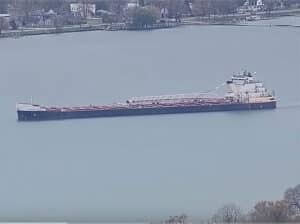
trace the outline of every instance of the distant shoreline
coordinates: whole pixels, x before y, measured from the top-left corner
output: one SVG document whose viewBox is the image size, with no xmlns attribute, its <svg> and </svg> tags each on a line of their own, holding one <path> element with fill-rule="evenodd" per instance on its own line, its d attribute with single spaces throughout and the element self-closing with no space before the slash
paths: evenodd
<svg viewBox="0 0 300 224">
<path fill-rule="evenodd" d="M 16 38 L 26 36 L 46 35 L 53 34 L 73 33 L 77 32 L 100 31 L 125 31 L 123 30 L 132 31 L 141 31 L 145 30 L 164 29 L 177 27 L 184 24 L 175 23 L 171 22 L 173 23 L 161 24 L 156 24 L 153 26 L 149 26 L 142 29 L 136 29 L 132 27 L 128 27 L 123 24 L 119 23 L 111 24 L 86 25 L 78 26 L 80 25 L 74 26 L 68 26 L 57 28 L 53 27 L 49 28 L 27 28 L 11 31 L 4 31 L 0 34 L 0 38 Z"/>
<path fill-rule="evenodd" d="M 269 24 L 260 25 L 248 23 L 241 23 L 241 21 L 245 21 L 247 14 L 234 14 L 230 15 L 216 15 L 209 18 L 203 17 L 193 17 L 183 18 L 181 23 L 174 22 L 160 23 L 141 29 L 136 29 L 125 25 L 127 24 L 121 23 L 104 24 L 90 25 L 85 24 L 83 25 L 67 26 L 63 27 L 35 28 L 24 28 L 16 30 L 2 31 L 0 38 L 16 38 L 26 36 L 46 35 L 53 34 L 57 34 L 78 32 L 99 31 L 139 31 L 160 29 L 173 28 L 181 26 L 191 26 L 195 25 L 206 26 L 246 26 L 269 27 L 289 27 L 300 28 L 300 24 L 298 25 L 291 25 L 287 24 L 277 25 L 267 25 Z M 295 16 L 300 15 L 300 9 L 293 9 L 291 10 L 283 10 L 273 11 L 266 17 L 266 12 L 262 12 L 255 14 L 259 16 L 264 16 L 260 19 L 255 20 L 260 22 L 261 20 L 278 18 L 289 16 Z"/>
</svg>

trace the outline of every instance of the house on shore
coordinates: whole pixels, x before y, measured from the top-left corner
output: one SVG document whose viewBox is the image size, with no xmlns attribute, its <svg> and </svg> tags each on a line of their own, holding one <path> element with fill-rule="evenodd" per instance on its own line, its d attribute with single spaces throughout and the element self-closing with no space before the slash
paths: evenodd
<svg viewBox="0 0 300 224">
<path fill-rule="evenodd" d="M 251 4 L 249 0 L 248 0 L 242 5 L 244 6 L 239 7 L 237 10 L 237 12 L 243 14 L 243 13 L 252 12 L 252 13 L 255 12 L 262 11 L 264 8 L 264 4 L 263 0 L 258 0 L 254 3 L 256 4 Z"/>
<path fill-rule="evenodd" d="M 71 3 L 70 5 L 70 9 L 71 13 L 75 16 L 79 16 L 85 18 L 90 18 L 95 16 L 96 12 L 96 4 L 88 3 Z"/>
</svg>

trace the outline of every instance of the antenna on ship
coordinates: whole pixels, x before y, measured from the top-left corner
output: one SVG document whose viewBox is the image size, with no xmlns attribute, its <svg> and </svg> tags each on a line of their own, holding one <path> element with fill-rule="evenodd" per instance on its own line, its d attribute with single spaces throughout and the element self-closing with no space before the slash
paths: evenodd
<svg viewBox="0 0 300 224">
<path fill-rule="evenodd" d="M 30 99 L 30 103 L 33 104 L 33 97 L 31 95 Z"/>
</svg>

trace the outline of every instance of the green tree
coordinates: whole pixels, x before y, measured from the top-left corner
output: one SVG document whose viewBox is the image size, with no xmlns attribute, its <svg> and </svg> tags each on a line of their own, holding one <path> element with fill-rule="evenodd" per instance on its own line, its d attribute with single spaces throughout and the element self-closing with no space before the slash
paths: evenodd
<svg viewBox="0 0 300 224">
<path fill-rule="evenodd" d="M 132 26 L 139 29 L 146 28 L 156 23 L 159 17 L 159 10 L 156 8 L 152 6 L 148 6 L 146 7 L 139 7 L 133 10 L 131 18 L 132 22 Z"/>
</svg>

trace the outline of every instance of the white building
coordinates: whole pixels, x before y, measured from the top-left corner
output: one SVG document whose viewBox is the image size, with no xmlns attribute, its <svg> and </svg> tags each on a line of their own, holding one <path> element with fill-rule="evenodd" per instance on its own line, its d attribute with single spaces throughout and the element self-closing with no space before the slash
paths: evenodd
<svg viewBox="0 0 300 224">
<path fill-rule="evenodd" d="M 9 20 L 10 19 L 10 15 L 8 14 L 0 14 L 0 18 L 2 19 Z"/>
<path fill-rule="evenodd" d="M 257 0 L 256 5 L 258 7 L 263 7 L 264 6 L 263 1 L 264 0 Z"/>
<path fill-rule="evenodd" d="M 70 4 L 70 8 L 71 12 L 75 15 L 78 15 L 82 17 L 93 17 L 96 13 L 96 6 L 95 4 L 81 3 L 72 3 Z"/>
<path fill-rule="evenodd" d="M 162 8 L 160 14 L 161 12 L 161 18 L 167 18 L 168 16 L 168 9 L 166 8 Z"/>
<path fill-rule="evenodd" d="M 249 0 L 247 0 L 242 7 L 238 8 L 238 13 L 240 13 L 255 12 L 263 10 L 264 6 L 264 4 L 263 0 L 257 0 L 255 4 L 253 5 L 250 4 Z"/>
</svg>

